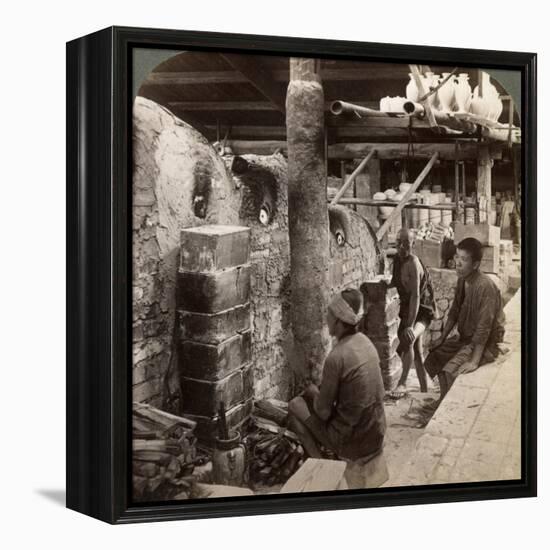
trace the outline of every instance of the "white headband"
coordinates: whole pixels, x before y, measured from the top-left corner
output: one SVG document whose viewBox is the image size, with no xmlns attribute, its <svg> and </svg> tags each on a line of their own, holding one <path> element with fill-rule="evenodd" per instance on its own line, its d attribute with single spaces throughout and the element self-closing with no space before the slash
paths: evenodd
<svg viewBox="0 0 550 550">
<path fill-rule="evenodd" d="M 339 293 L 333 298 L 328 307 L 335 317 L 347 324 L 355 326 L 361 321 L 363 314 L 362 307 L 356 315 L 352 308 Z"/>
</svg>

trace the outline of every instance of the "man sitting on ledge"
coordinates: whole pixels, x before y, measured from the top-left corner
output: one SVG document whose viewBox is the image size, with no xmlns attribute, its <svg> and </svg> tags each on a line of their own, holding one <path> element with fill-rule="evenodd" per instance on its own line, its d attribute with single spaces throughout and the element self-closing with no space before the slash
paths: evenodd
<svg viewBox="0 0 550 550">
<path fill-rule="evenodd" d="M 440 386 L 441 398 L 443 398 L 458 375 L 474 371 L 482 364 L 494 361 L 499 352 L 497 344 L 503 341 L 505 319 L 501 294 L 494 282 L 486 275 L 479 271 L 482 258 L 482 247 L 480 242 L 473 238 L 466 238 L 458 244 L 455 259 L 458 278 L 454 299 L 441 336 L 431 346 L 431 351 L 425 361 L 425 369 L 432 378 L 438 376 Z M 448 335 L 457 324 L 458 335 L 448 340 Z"/>
<path fill-rule="evenodd" d="M 382 449 L 386 425 L 383 403 L 384 391 L 377 350 L 367 336 L 357 330 L 357 326 L 362 318 L 362 293 L 355 289 L 348 289 L 336 295 L 329 305 L 327 315 L 328 332 L 338 340 L 336 344 L 325 360 L 320 387 L 310 384 L 302 394 L 289 402 L 289 426 L 300 438 L 308 455 L 313 458 L 321 458 L 320 444 L 341 458 L 355 460 L 379 453 Z"/>
</svg>

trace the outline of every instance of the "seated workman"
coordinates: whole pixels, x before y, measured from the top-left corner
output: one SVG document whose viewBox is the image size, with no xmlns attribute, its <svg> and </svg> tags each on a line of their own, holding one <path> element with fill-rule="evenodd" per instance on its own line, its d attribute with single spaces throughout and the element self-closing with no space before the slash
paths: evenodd
<svg viewBox="0 0 550 550">
<path fill-rule="evenodd" d="M 367 336 L 357 330 L 357 326 L 362 317 L 362 295 L 357 289 L 348 289 L 336 295 L 328 306 L 327 323 L 330 334 L 336 338 L 337 342 L 325 360 L 320 387 L 310 384 L 303 394 L 293 399 L 289 404 L 289 427 L 298 434 L 308 455 L 313 458 L 321 458 L 320 444 L 340 458 L 354 460 L 381 452 L 386 426 L 383 404 L 384 392 L 377 351 Z"/>
<path fill-rule="evenodd" d="M 502 297 L 498 288 L 490 278 L 479 270 L 482 258 L 482 247 L 480 242 L 473 238 L 466 238 L 458 244 L 455 259 L 458 278 L 454 299 L 441 336 L 431 344 L 431 351 L 425 361 L 425 369 L 432 378 L 438 375 L 442 399 L 458 375 L 474 371 L 482 364 L 494 361 L 499 352 L 498 343 L 502 342 L 504 334 L 504 317 Z M 448 336 L 457 324 L 458 335 L 449 339 Z"/>
<path fill-rule="evenodd" d="M 427 392 L 427 382 L 424 367 L 424 355 L 422 343 L 422 336 L 434 318 L 436 310 L 433 287 L 429 273 L 420 260 L 412 251 L 414 246 L 414 234 L 411 230 L 402 228 L 397 235 L 397 254 L 394 259 L 393 268 L 392 286 L 396 286 L 400 300 L 400 324 L 398 330 L 399 343 L 397 351 L 402 360 L 402 373 L 396 387 L 391 393 L 391 397 L 398 399 L 407 394 L 407 380 L 410 369 L 414 362 L 421 392 Z"/>
</svg>

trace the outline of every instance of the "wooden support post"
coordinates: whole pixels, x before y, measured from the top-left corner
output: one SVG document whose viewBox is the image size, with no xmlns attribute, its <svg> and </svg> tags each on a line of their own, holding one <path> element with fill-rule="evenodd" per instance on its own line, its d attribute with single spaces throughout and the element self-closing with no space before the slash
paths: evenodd
<svg viewBox="0 0 550 550">
<path fill-rule="evenodd" d="M 464 224 L 466 224 L 466 180 L 465 163 L 463 160 L 461 163 L 462 187 L 463 208 Z"/>
<path fill-rule="evenodd" d="M 456 210 L 454 216 L 453 214 L 453 218 L 455 222 L 458 215 L 459 204 L 460 186 L 460 174 L 459 172 L 460 168 L 458 159 L 455 159 L 455 200 Z M 458 150 L 458 142 L 456 142 L 456 150 Z"/>
<path fill-rule="evenodd" d="M 431 158 L 422 171 L 417 177 L 413 184 L 405 194 L 402 199 L 385 221 L 383 225 L 379 228 L 376 234 L 378 240 L 381 240 L 391 225 L 415 192 L 428 174 L 438 158 L 438 153 L 434 153 Z"/>
<path fill-rule="evenodd" d="M 480 145 L 479 149 L 477 165 L 477 201 L 480 207 L 479 215 L 481 223 L 489 221 L 491 212 L 491 171 L 493 162 L 490 156 L 488 145 Z"/>
<path fill-rule="evenodd" d="M 324 133 L 324 96 L 315 61 L 311 59 L 290 58 L 290 79 L 286 101 L 286 117 L 288 148 L 288 204 L 290 251 L 291 310 L 292 329 L 294 337 L 291 364 L 296 364 L 302 377 L 319 381 L 323 363 L 330 346 L 330 341 L 325 319 L 329 296 L 329 225 L 325 186 Z"/>
</svg>

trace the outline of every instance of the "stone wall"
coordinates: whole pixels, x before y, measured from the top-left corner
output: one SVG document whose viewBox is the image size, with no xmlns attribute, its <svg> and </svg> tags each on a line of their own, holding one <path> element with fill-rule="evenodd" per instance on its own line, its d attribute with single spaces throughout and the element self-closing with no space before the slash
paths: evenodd
<svg viewBox="0 0 550 550">
<path fill-rule="evenodd" d="M 430 326 L 430 330 L 427 330 L 424 336 L 424 345 L 425 353 L 428 351 L 430 342 L 440 337 L 444 325 L 447 320 L 449 311 L 453 301 L 458 278 L 455 269 L 450 269 L 428 268 L 433 284 L 436 303 L 438 311 L 436 316 Z"/>
<path fill-rule="evenodd" d="M 237 224 L 239 219 L 240 195 L 229 177 L 223 162 L 203 136 L 159 105 L 142 97 L 136 97 L 133 110 L 133 153 L 134 157 L 133 188 L 133 271 L 132 278 L 134 303 L 133 312 L 133 399 L 159 405 L 171 393 L 165 383 L 171 383 L 172 390 L 177 389 L 175 332 L 175 300 L 176 276 L 179 259 L 180 232 L 182 228 L 210 223 Z M 173 376 L 166 377 L 167 372 Z"/>
<path fill-rule="evenodd" d="M 290 257 L 288 223 L 287 160 L 280 154 L 269 156 L 247 155 L 243 157 L 249 165 L 242 175 L 233 174 L 234 182 L 242 191 L 242 201 L 240 211 L 240 224 L 250 227 L 251 305 L 252 331 L 252 361 L 254 373 L 255 396 L 259 398 L 272 398 L 288 399 L 292 394 L 294 383 L 294 373 L 287 356 L 287 343 L 292 337 L 290 314 Z M 262 205 L 267 206 L 262 213 Z"/>
<path fill-rule="evenodd" d="M 135 161 L 133 179 L 133 399 L 178 411 L 182 404 L 177 402 L 178 379 L 177 375 L 179 326 L 176 322 L 176 277 L 180 260 L 180 234 L 183 228 L 215 224 L 247 226 L 250 230 L 250 304 L 251 356 L 255 396 L 287 399 L 295 394 L 299 367 L 293 357 L 290 312 L 290 253 L 288 223 L 287 163 L 281 154 L 266 156 L 247 155 L 236 165 L 232 156 L 220 157 L 202 135 L 154 102 L 138 96 L 134 105 L 133 147 Z M 363 218 L 348 208 L 340 207 L 336 217 L 332 216 L 330 239 L 330 280 L 332 293 L 351 286 L 358 287 L 381 270 L 382 258 L 374 234 Z M 344 242 L 338 242 L 335 228 L 342 228 Z"/>
</svg>

